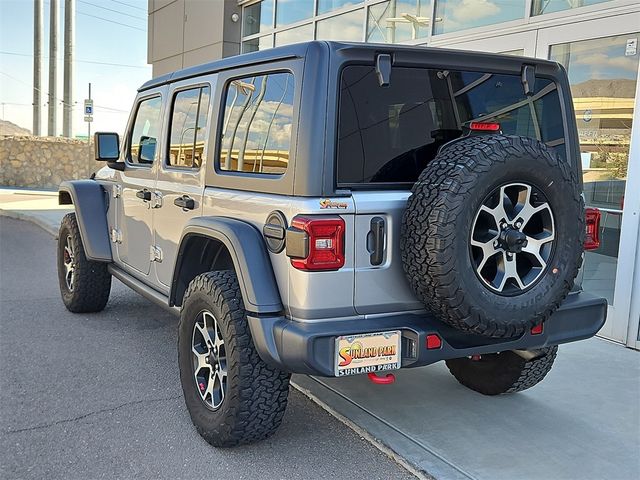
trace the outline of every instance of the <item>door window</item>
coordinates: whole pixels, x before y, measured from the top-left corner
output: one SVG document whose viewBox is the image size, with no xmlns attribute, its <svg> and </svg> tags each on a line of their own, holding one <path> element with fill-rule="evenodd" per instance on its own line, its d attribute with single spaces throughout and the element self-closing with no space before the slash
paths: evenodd
<svg viewBox="0 0 640 480">
<path fill-rule="evenodd" d="M 619 242 L 629 157 L 629 149 L 634 110 L 636 83 L 640 55 L 637 50 L 640 33 L 552 45 L 550 51 L 550 59 L 560 62 L 567 69 L 572 93 L 580 141 L 585 198 L 587 206 L 600 208 L 602 212 L 601 231 L 601 247 L 595 252 L 586 252 L 583 285 L 586 290 L 605 297 L 613 304 Z"/>
<path fill-rule="evenodd" d="M 176 167 L 197 168 L 201 166 L 207 134 L 210 88 L 206 86 L 177 92 L 173 100 L 170 131 L 170 143 L 168 147 L 168 165 Z"/>
<path fill-rule="evenodd" d="M 222 143 L 219 160 L 219 168 L 224 171 L 232 171 L 267 174 L 283 174 L 288 166 L 293 118 L 293 103 L 294 81 L 292 73 L 275 73 L 233 80 L 228 84 L 222 131 Z"/>
<path fill-rule="evenodd" d="M 155 97 L 141 101 L 138 107 L 131 135 L 127 155 L 128 161 L 135 164 L 149 165 L 154 161 L 157 144 L 161 128 L 161 112 L 162 102 L 161 97 Z"/>
</svg>

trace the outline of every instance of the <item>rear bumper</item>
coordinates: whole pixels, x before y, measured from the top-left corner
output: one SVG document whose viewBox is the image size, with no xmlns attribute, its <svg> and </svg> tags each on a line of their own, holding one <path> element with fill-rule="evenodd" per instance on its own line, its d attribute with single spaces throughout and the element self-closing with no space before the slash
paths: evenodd
<svg viewBox="0 0 640 480">
<path fill-rule="evenodd" d="M 256 348 L 264 361 L 286 371 L 323 376 L 334 376 L 335 340 L 336 336 L 396 330 L 402 330 L 402 368 L 428 365 L 446 359 L 511 350 L 528 350 L 586 339 L 595 335 L 605 323 L 607 311 L 607 300 L 583 292 L 570 294 L 561 306 L 544 325 L 544 332 L 534 335 L 528 332 L 520 337 L 505 339 L 493 339 L 471 334 L 462 333 L 444 324 L 429 314 L 418 314 L 408 313 L 349 321 L 332 319 L 304 323 L 290 320 L 283 316 L 269 317 L 249 315 L 248 320 Z M 430 350 L 426 349 L 426 335 L 436 333 L 442 338 L 442 348 Z"/>
</svg>

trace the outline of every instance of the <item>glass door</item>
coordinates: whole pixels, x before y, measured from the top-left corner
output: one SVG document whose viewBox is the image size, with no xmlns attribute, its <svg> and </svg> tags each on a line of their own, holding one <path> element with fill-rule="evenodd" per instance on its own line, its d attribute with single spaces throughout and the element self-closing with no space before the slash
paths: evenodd
<svg viewBox="0 0 640 480">
<path fill-rule="evenodd" d="M 628 339 L 629 311 L 631 292 L 626 286 L 632 285 L 633 269 L 627 267 L 636 263 L 637 238 L 637 205 L 628 205 L 627 185 L 638 185 L 640 178 L 632 178 L 631 169 L 638 176 L 638 169 L 629 162 L 639 162 L 638 158 L 630 159 L 631 144 L 640 140 L 632 137 L 633 116 L 637 103 L 636 95 L 640 54 L 640 22 L 636 13 L 541 30 L 538 36 L 536 56 L 557 61 L 566 67 L 570 82 L 580 142 L 586 205 L 601 209 L 600 248 L 585 254 L 583 288 L 587 291 L 606 298 L 611 306 L 607 322 L 599 334 L 614 340 L 635 345 L 636 338 L 632 341 Z"/>
</svg>

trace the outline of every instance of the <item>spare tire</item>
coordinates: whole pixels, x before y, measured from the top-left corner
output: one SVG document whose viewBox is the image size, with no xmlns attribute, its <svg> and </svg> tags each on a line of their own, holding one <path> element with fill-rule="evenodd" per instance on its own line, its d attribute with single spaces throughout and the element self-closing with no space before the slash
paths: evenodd
<svg viewBox="0 0 640 480">
<path fill-rule="evenodd" d="M 497 338 L 515 337 L 545 321 L 557 309 L 572 287 L 581 263 L 585 230 L 583 201 L 577 169 L 541 143 L 530 138 L 499 135 L 479 135 L 464 138 L 445 146 L 423 171 L 412 189 L 402 221 L 401 247 L 403 267 L 416 296 L 441 320 L 459 330 Z"/>
</svg>

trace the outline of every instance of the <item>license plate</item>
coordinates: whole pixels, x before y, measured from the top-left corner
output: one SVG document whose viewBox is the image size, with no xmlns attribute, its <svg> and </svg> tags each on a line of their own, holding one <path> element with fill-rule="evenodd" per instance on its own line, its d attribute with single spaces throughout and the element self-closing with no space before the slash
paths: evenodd
<svg viewBox="0 0 640 480">
<path fill-rule="evenodd" d="M 336 338 L 335 361 L 335 376 L 345 376 L 357 374 L 399 369 L 401 365 L 401 331 L 389 331 L 376 333 L 340 336 Z"/>
</svg>

